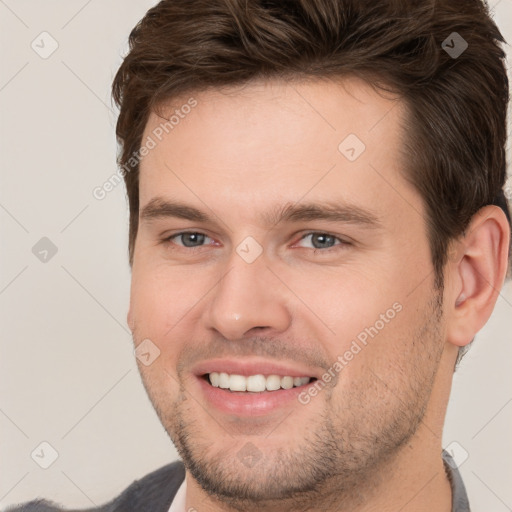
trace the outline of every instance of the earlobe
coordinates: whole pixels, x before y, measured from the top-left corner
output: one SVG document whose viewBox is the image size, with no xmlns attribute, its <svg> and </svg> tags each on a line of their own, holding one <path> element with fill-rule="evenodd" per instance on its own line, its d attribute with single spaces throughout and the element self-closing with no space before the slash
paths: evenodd
<svg viewBox="0 0 512 512">
<path fill-rule="evenodd" d="M 485 324 L 491 315 L 504 281 L 507 269 L 510 238 L 510 226 L 504 212 L 496 206 L 486 206 L 474 215 L 465 235 L 457 242 L 459 255 L 455 260 L 448 263 L 449 287 L 446 291 L 446 312 L 448 320 L 448 341 L 457 346 L 466 346 L 473 340 L 476 334 Z"/>
</svg>

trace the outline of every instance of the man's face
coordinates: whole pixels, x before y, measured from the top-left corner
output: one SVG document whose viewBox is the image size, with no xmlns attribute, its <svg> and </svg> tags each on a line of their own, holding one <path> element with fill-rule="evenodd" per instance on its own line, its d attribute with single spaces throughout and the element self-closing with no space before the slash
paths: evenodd
<svg viewBox="0 0 512 512">
<path fill-rule="evenodd" d="M 148 338 L 160 351 L 160 356 L 147 366 L 139 363 L 144 384 L 161 420 L 195 479 L 206 489 L 224 499 L 246 498 L 254 501 L 289 497 L 336 483 L 338 490 L 351 487 L 387 462 L 414 436 L 423 435 L 421 425 L 445 342 L 426 231 L 425 213 L 421 198 L 400 174 L 405 167 L 401 155 L 404 108 L 398 100 L 386 99 L 358 80 L 348 79 L 339 84 L 320 82 L 286 84 L 275 82 L 192 95 L 198 104 L 191 108 L 179 108 L 189 100 L 174 101 L 169 116 L 177 107 L 180 120 L 158 141 L 163 119 L 152 113 L 142 141 L 151 136 L 157 143 L 142 160 L 140 176 L 140 224 L 135 247 L 129 321 L 137 345 Z M 166 202 L 200 210 L 203 219 Z M 339 208 L 337 216 L 316 215 Z"/>
</svg>

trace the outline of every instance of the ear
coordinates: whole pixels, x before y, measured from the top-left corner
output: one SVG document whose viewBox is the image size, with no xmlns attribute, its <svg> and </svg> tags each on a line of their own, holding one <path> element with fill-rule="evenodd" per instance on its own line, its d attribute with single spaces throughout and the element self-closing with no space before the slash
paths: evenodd
<svg viewBox="0 0 512 512">
<path fill-rule="evenodd" d="M 510 235 L 510 226 L 503 210 L 495 206 L 485 206 L 474 215 L 464 235 L 454 243 L 446 268 L 445 293 L 445 309 L 447 317 L 447 341 L 459 347 L 468 345 L 490 317 L 504 282 L 508 266 Z"/>
</svg>

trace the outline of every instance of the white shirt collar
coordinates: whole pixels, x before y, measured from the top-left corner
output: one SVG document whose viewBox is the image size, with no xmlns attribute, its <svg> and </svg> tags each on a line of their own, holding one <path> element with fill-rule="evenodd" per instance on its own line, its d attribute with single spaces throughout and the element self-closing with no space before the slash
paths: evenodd
<svg viewBox="0 0 512 512">
<path fill-rule="evenodd" d="M 168 512 L 186 512 L 186 479 L 184 479 L 175 496 L 172 502 Z"/>
</svg>

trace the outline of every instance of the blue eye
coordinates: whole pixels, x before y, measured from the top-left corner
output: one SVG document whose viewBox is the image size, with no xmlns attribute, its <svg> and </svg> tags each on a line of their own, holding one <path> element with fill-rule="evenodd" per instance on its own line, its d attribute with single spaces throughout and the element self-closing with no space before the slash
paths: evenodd
<svg viewBox="0 0 512 512">
<path fill-rule="evenodd" d="M 298 243 L 310 238 L 311 247 L 301 247 L 312 249 L 314 253 L 327 253 L 339 246 L 349 245 L 349 243 L 331 234 L 322 232 L 311 232 L 302 236 Z M 162 242 L 167 243 L 171 243 L 179 247 L 191 250 L 212 244 L 213 239 L 203 233 L 197 232 L 181 232 L 165 238 Z"/>
<path fill-rule="evenodd" d="M 307 239 L 305 238 L 311 237 L 312 248 L 316 250 L 327 250 L 332 248 L 337 245 L 341 245 L 346 243 L 333 235 L 326 233 L 316 232 L 305 234 L 301 239 L 301 241 Z M 336 241 L 341 242 L 336 245 Z"/>
<path fill-rule="evenodd" d="M 176 244 L 188 248 L 200 247 L 206 238 L 211 238 L 202 233 L 196 232 L 184 232 L 173 235 L 165 240 L 169 241 L 173 241 L 181 237 L 182 244 Z"/>
</svg>

